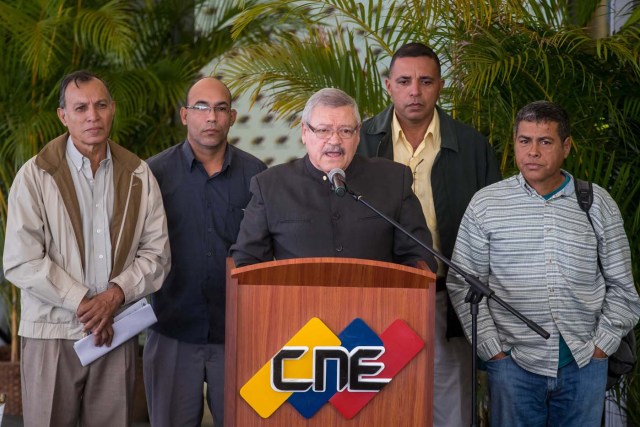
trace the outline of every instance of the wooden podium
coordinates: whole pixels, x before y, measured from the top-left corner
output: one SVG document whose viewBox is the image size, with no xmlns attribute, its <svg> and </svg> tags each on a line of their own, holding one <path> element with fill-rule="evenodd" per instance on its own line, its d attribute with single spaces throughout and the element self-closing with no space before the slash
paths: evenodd
<svg viewBox="0 0 640 427">
<path fill-rule="evenodd" d="M 225 377 L 225 427 L 275 426 L 285 427 L 302 426 L 432 426 L 434 334 L 435 276 L 430 271 L 384 262 L 344 258 L 306 258 L 269 262 L 237 268 L 230 257 L 227 262 Z M 424 347 L 353 419 L 347 420 L 328 402 L 311 419 L 306 419 L 286 402 L 267 418 L 261 418 L 240 394 L 240 389 L 313 317 L 319 318 L 336 334 L 343 329 L 355 318 L 360 318 L 378 334 L 396 320 L 402 318 L 425 343 Z"/>
</svg>

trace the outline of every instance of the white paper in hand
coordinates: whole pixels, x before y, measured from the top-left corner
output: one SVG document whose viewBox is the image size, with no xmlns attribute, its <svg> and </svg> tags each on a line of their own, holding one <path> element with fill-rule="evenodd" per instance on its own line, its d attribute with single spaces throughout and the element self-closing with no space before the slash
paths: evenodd
<svg viewBox="0 0 640 427">
<path fill-rule="evenodd" d="M 91 334 L 74 343 L 74 348 L 81 362 L 82 366 L 86 366 L 97 359 L 138 334 L 143 330 L 157 322 L 157 319 L 151 306 L 143 299 L 132 305 L 115 317 L 113 326 L 114 336 L 110 347 L 104 346 L 97 347 L 94 343 L 94 338 Z"/>
</svg>

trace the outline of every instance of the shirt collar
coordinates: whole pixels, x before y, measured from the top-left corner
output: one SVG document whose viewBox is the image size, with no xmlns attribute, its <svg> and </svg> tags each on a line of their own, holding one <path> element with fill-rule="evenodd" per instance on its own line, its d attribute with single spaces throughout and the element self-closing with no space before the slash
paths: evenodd
<svg viewBox="0 0 640 427">
<path fill-rule="evenodd" d="M 314 179 L 319 181 L 328 182 L 327 174 L 324 172 L 318 169 L 312 164 L 308 154 L 307 153 L 304 157 L 304 163 L 307 170 Z"/>
<path fill-rule="evenodd" d="M 430 135 L 433 142 L 440 141 L 440 139 L 435 136 L 440 134 L 440 121 L 438 111 L 434 109 L 434 113 L 431 121 L 419 146 L 414 151 L 417 153 L 424 148 L 426 142 Z M 392 116 L 392 137 L 393 145 L 396 146 L 399 144 L 409 144 L 405 137 L 397 117 L 395 109 Z M 433 148 L 439 148 L 438 146 Z"/>
<path fill-rule="evenodd" d="M 188 141 L 186 140 L 185 139 L 181 148 L 186 164 L 187 167 L 190 168 L 192 167 L 195 160 L 195 156 L 194 155 L 191 147 Z"/>
<path fill-rule="evenodd" d="M 198 161 L 195 157 L 194 153 L 188 140 L 185 140 L 181 148 L 184 156 L 187 168 L 192 169 Z M 228 142 L 225 148 L 225 152 L 224 156 L 223 165 L 219 173 L 221 173 L 227 169 L 231 164 L 233 157 L 233 153 L 234 149 Z"/>
<path fill-rule="evenodd" d="M 314 181 L 322 184 L 320 185 L 326 185 L 328 190 L 330 190 L 332 184 L 328 178 L 328 174 L 316 168 L 311 162 L 308 154 L 306 154 L 303 159 L 304 164 L 305 168 Z M 351 162 L 344 171 L 346 176 L 351 176 L 356 173 L 356 166 L 353 165 L 360 161 L 358 154 L 355 154 Z"/>
<path fill-rule="evenodd" d="M 70 135 L 67 140 L 66 153 L 68 157 L 77 171 L 81 170 L 85 161 L 90 163 L 90 160 L 81 153 L 74 144 Z M 110 144 L 106 144 L 106 156 L 104 160 L 111 161 L 111 151 L 109 145 Z"/>
<path fill-rule="evenodd" d="M 552 199 L 554 195 L 564 190 L 571 180 L 571 178 L 568 174 L 564 173 L 561 172 L 564 178 L 563 182 L 561 183 L 559 187 L 555 189 L 551 192 L 548 194 L 542 196 L 546 200 Z"/>
<path fill-rule="evenodd" d="M 561 172 L 564 176 L 569 178 L 569 180 L 562 184 L 564 186 L 555 193 L 548 199 L 553 199 L 559 197 L 564 197 L 569 196 L 575 192 L 574 185 L 570 185 L 573 180 L 573 176 L 566 171 L 561 169 Z M 539 197 L 544 199 L 544 195 L 539 195 L 536 190 L 531 187 L 526 181 L 521 172 L 516 177 L 516 178 L 520 187 L 524 189 L 529 195 L 535 195 Z"/>
</svg>

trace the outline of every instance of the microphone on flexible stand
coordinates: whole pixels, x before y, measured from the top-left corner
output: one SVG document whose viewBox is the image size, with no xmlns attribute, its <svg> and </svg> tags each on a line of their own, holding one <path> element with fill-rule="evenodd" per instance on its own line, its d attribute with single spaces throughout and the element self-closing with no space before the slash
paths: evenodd
<svg viewBox="0 0 640 427">
<path fill-rule="evenodd" d="M 334 191 L 337 196 L 342 197 L 346 194 L 347 190 L 346 182 L 346 174 L 342 169 L 338 168 L 333 168 L 327 175 L 329 180 L 332 184 L 334 188 Z"/>
</svg>

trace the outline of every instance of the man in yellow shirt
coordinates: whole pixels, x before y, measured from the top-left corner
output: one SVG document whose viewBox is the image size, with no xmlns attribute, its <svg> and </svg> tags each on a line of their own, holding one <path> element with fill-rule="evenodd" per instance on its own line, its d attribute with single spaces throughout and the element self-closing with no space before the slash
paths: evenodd
<svg viewBox="0 0 640 427">
<path fill-rule="evenodd" d="M 500 173 L 494 151 L 485 138 L 471 127 L 453 119 L 436 105 L 444 83 L 441 74 L 439 59 L 432 49 L 422 43 L 409 43 L 398 49 L 392 58 L 386 88 L 394 104 L 362 124 L 361 141 L 357 152 L 366 156 L 386 157 L 409 166 L 413 173 L 413 188 L 421 203 L 428 227 L 432 235 L 434 248 L 447 257 L 451 257 L 459 225 L 468 203 L 475 192 L 485 186 L 500 180 Z M 447 426 L 458 427 L 471 424 L 471 349 L 463 334 L 458 320 L 448 300 L 446 289 L 447 267 L 439 262 L 437 273 L 435 353 L 434 368 L 434 427 Z"/>
</svg>

